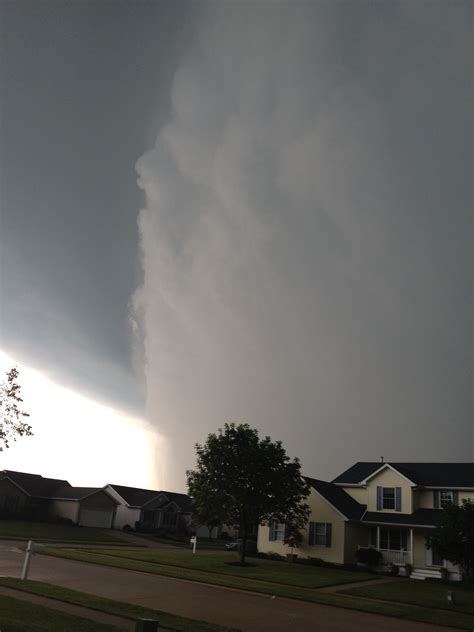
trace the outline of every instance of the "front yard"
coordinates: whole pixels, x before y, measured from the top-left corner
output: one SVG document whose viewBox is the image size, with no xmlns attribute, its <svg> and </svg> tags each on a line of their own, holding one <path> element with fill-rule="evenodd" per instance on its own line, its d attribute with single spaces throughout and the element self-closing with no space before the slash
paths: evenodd
<svg viewBox="0 0 474 632">
<path fill-rule="evenodd" d="M 119 544 L 123 543 L 118 533 L 116 536 L 113 530 L 52 523 L 0 520 L 0 539 L 18 539 L 56 542 L 83 542 L 90 543 L 95 542 L 107 544 Z"/>
<path fill-rule="evenodd" d="M 474 614 L 474 584 L 456 583 L 450 584 L 438 581 L 401 580 L 394 582 L 361 587 L 355 587 L 341 592 L 346 594 L 401 603 L 411 604 L 436 609 L 448 609 L 453 612 L 460 612 Z M 447 603 L 447 590 L 454 591 L 456 602 L 453 606 Z"/>
</svg>

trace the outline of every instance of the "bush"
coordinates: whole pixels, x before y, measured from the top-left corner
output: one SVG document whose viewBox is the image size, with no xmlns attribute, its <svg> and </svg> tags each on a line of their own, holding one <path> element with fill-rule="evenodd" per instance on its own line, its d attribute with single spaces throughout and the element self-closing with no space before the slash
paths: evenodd
<svg viewBox="0 0 474 632">
<path fill-rule="evenodd" d="M 284 561 L 285 559 L 283 556 L 275 552 L 269 551 L 271 552 L 269 552 L 265 554 L 258 554 L 261 555 L 265 555 L 266 559 L 272 560 L 275 561 Z"/>
<path fill-rule="evenodd" d="M 399 566 L 393 563 L 392 562 L 390 570 L 390 574 L 393 576 L 398 576 L 399 574 Z"/>
<path fill-rule="evenodd" d="M 356 558 L 359 563 L 366 564 L 370 568 L 374 568 L 380 565 L 382 561 L 382 556 L 381 552 L 373 548 L 361 548 L 356 551 Z"/>
<path fill-rule="evenodd" d="M 125 532 L 129 532 L 133 531 L 132 527 L 129 525 L 127 524 L 123 526 L 122 529 Z"/>
<path fill-rule="evenodd" d="M 412 572 L 413 572 L 413 568 L 412 564 L 408 563 L 406 564 L 405 565 L 405 575 L 408 577 L 410 577 Z"/>
<path fill-rule="evenodd" d="M 447 568 L 445 567 L 441 567 L 443 568 L 440 568 L 441 577 L 442 581 L 448 581 L 449 576 L 449 572 Z"/>
</svg>

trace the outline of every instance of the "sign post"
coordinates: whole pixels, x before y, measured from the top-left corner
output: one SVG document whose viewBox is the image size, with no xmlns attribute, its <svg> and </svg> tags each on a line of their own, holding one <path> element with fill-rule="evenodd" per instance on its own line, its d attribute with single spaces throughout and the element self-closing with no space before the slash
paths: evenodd
<svg viewBox="0 0 474 632">
<path fill-rule="evenodd" d="M 26 550 L 25 558 L 22 571 L 21 577 L 22 581 L 27 579 L 32 555 L 37 553 L 41 553 L 45 548 L 43 544 L 35 543 L 31 540 L 29 540 Z"/>
<path fill-rule="evenodd" d="M 197 553 L 196 552 L 197 540 L 197 536 L 195 535 L 191 537 L 190 542 L 192 545 L 193 550 L 193 554 Z"/>
</svg>

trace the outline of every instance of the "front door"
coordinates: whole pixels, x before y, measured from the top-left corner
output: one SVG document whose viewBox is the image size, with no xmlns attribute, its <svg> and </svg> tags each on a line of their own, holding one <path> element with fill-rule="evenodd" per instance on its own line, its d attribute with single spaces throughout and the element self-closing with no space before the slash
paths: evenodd
<svg viewBox="0 0 474 632">
<path fill-rule="evenodd" d="M 438 549 L 431 547 L 433 548 L 426 549 L 426 566 L 444 566 L 444 561 L 442 557 L 437 550 Z"/>
</svg>

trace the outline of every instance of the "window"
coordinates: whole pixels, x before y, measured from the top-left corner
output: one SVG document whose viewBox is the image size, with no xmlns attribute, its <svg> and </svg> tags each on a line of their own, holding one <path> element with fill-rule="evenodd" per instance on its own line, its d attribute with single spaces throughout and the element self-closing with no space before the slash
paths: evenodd
<svg viewBox="0 0 474 632">
<path fill-rule="evenodd" d="M 440 507 L 443 508 L 454 502 L 454 496 L 453 491 L 449 491 L 441 490 L 440 493 L 439 499 L 440 503 Z"/>
<path fill-rule="evenodd" d="M 408 540 L 406 531 L 396 530 L 380 529 L 380 549 L 388 551 L 404 551 L 408 550 L 407 545 L 407 540 Z"/>
<path fill-rule="evenodd" d="M 310 522 L 309 527 L 309 545 L 323 546 L 330 547 L 331 545 L 331 523 L 322 523 Z"/>
<path fill-rule="evenodd" d="M 275 520 L 270 523 L 269 538 L 270 541 L 283 541 L 285 533 L 285 523 L 280 523 Z"/>
<path fill-rule="evenodd" d="M 395 509 L 395 488 L 383 488 L 382 501 L 382 509 Z"/>
<path fill-rule="evenodd" d="M 400 513 L 401 509 L 401 487 L 385 487 L 377 486 L 376 492 L 377 492 L 376 498 L 378 511 L 385 510 L 394 510 Z"/>
<path fill-rule="evenodd" d="M 433 490 L 433 507 L 436 509 L 442 509 L 453 503 L 456 507 L 459 503 L 459 494 L 457 490 Z"/>
</svg>

